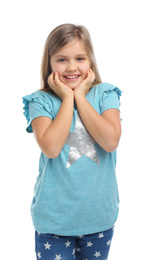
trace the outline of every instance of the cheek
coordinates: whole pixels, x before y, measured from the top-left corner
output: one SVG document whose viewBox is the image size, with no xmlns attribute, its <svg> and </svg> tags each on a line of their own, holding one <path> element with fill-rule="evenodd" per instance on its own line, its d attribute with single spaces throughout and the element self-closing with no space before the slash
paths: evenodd
<svg viewBox="0 0 142 260">
<path fill-rule="evenodd" d="M 89 61 L 88 62 L 86 65 L 87 72 L 91 67 L 91 65 Z"/>
<path fill-rule="evenodd" d="M 58 64 L 55 64 L 51 66 L 52 70 L 52 72 L 58 72 L 60 76 L 62 74 L 64 70 L 63 71 L 63 67 Z"/>
<path fill-rule="evenodd" d="M 87 72 L 90 68 L 90 64 L 88 63 L 89 64 L 85 64 L 84 67 L 83 65 L 81 69 L 80 67 L 80 71 L 82 72 L 82 75 L 84 75 L 84 78 L 86 76 Z"/>
</svg>

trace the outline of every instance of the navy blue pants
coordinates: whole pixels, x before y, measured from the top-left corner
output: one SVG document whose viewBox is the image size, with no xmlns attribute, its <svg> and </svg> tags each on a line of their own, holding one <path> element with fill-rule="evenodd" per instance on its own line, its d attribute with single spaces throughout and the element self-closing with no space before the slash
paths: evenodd
<svg viewBox="0 0 142 260">
<path fill-rule="evenodd" d="M 59 236 L 51 234 L 41 234 L 37 232 L 35 232 L 35 236 L 36 252 L 37 260 L 75 260 L 73 259 L 80 260 L 91 260 L 95 259 L 102 260 L 107 260 L 111 242 L 113 234 L 113 228 L 103 232 L 88 235 L 80 236 Z"/>
</svg>

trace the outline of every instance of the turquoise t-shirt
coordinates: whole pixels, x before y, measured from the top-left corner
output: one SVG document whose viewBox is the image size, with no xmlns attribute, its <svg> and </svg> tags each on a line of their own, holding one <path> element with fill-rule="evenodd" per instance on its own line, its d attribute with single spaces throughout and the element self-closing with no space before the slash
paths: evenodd
<svg viewBox="0 0 142 260">
<path fill-rule="evenodd" d="M 116 151 L 109 153 L 100 147 L 90 135 L 83 124 L 77 110 L 75 103 L 71 128 L 65 144 L 58 157 L 53 159 L 48 158 L 42 151 L 39 163 L 39 174 L 37 178 L 34 190 L 34 195 L 31 207 L 31 211 L 34 227 L 39 233 L 49 233 L 66 236 L 72 236 L 89 234 L 104 231 L 112 227 L 117 219 L 119 208 L 119 198 L 115 171 L 116 163 Z M 37 91 L 30 95 L 23 97 L 24 111 L 28 123 L 27 132 L 32 133 L 32 128 L 31 123 L 34 118 L 42 116 L 46 116 L 54 120 L 61 105 L 61 99 L 52 92 Z M 119 109 L 121 92 L 117 87 L 107 83 L 101 83 L 90 90 L 86 97 L 89 102 L 99 114 L 109 109 Z"/>
</svg>

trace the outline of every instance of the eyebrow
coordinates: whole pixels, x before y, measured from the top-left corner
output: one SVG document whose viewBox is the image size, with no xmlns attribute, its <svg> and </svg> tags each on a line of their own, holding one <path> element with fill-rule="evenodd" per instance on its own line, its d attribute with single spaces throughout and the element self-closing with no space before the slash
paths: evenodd
<svg viewBox="0 0 142 260">
<path fill-rule="evenodd" d="M 55 58 L 64 57 L 65 58 L 69 56 L 61 55 L 55 55 Z M 87 56 L 87 54 L 83 53 L 81 54 L 77 54 L 76 57 L 79 56 Z"/>
</svg>

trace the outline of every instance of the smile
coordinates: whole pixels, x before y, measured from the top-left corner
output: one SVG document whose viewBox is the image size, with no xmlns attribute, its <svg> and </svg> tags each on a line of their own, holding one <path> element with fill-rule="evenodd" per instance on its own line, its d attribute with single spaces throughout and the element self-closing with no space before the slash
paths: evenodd
<svg viewBox="0 0 142 260">
<path fill-rule="evenodd" d="M 65 79 L 69 81 L 73 81 L 77 80 L 80 76 L 81 75 L 68 75 L 63 77 L 65 78 Z"/>
<path fill-rule="evenodd" d="M 79 75 L 73 75 L 71 76 L 64 76 L 65 78 L 70 79 L 75 79 L 79 77 Z"/>
</svg>

